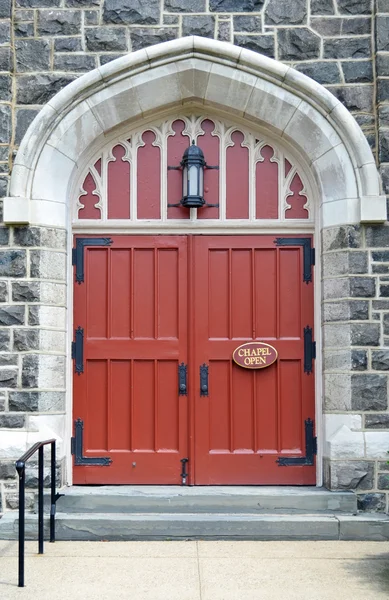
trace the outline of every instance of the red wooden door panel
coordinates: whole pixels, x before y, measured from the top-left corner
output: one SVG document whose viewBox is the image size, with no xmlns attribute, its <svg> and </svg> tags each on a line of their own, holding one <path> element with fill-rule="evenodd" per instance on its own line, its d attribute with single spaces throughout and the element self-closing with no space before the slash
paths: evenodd
<svg viewBox="0 0 389 600">
<path fill-rule="evenodd" d="M 277 457 L 288 456 L 300 457 L 305 455 L 305 440 L 304 421 L 309 418 L 314 419 L 314 376 L 304 373 L 304 326 L 313 326 L 313 284 L 303 283 L 303 250 L 301 246 L 275 247 L 275 236 L 225 236 L 221 237 L 197 236 L 194 240 L 194 275 L 193 368 L 195 372 L 193 388 L 195 422 L 194 449 L 194 479 L 196 484 L 315 484 L 315 466 L 278 466 Z M 279 357 L 276 363 L 264 369 L 252 370 L 241 368 L 232 361 L 233 350 L 242 343 L 254 340 L 265 341 L 277 349 Z M 200 396 L 199 368 L 202 363 L 209 365 L 209 396 Z"/>
<path fill-rule="evenodd" d="M 178 364 L 187 360 L 187 238 L 179 236 L 113 236 L 110 247 L 84 246 L 85 281 L 74 288 L 74 325 L 84 327 L 84 373 L 74 376 L 74 419 L 81 418 L 84 422 L 84 457 L 110 457 L 113 462 L 108 466 L 74 466 L 74 483 L 103 484 L 133 483 L 138 484 L 180 484 L 181 458 L 187 457 L 187 396 L 178 396 Z"/>
</svg>

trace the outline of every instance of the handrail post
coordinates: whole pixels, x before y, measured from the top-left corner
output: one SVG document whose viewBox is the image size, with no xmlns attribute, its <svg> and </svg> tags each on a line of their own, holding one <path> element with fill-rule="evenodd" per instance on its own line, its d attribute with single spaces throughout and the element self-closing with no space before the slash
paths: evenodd
<svg viewBox="0 0 389 600">
<path fill-rule="evenodd" d="M 44 447 L 40 445 L 38 453 L 39 454 L 38 475 L 38 553 L 43 555 L 44 551 L 44 499 L 43 494 L 44 472 Z"/>
<path fill-rule="evenodd" d="M 56 443 L 54 440 L 51 444 L 51 496 L 50 519 L 50 542 L 55 542 L 55 524 L 56 502 Z"/>
<path fill-rule="evenodd" d="M 25 543 L 25 465 L 24 463 L 18 468 L 19 480 L 19 549 L 18 572 L 18 587 L 24 587 L 24 565 Z"/>
</svg>

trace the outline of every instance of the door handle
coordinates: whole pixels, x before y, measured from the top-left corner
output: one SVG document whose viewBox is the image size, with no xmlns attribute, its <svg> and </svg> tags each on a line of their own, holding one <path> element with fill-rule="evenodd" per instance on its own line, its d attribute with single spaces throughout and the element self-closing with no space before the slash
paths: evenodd
<svg viewBox="0 0 389 600">
<path fill-rule="evenodd" d="M 179 396 L 186 396 L 187 394 L 187 365 L 185 365 L 182 361 L 182 363 L 178 365 L 178 392 Z"/>
<path fill-rule="evenodd" d="M 209 395 L 208 384 L 208 365 L 204 364 L 200 366 L 200 396 L 207 396 Z"/>
</svg>

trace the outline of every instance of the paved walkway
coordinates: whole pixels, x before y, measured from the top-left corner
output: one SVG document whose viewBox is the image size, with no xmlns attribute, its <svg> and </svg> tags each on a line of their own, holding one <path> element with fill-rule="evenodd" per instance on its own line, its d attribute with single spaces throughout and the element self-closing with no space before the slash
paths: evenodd
<svg viewBox="0 0 389 600">
<path fill-rule="evenodd" d="M 59 542 L 45 545 L 45 556 L 36 555 L 37 543 L 27 542 L 26 571 L 26 588 L 17 589 L 17 542 L 0 541 L 0 600 L 26 599 L 31 600 L 111 600 L 328 600 L 389 600 L 389 542 L 248 542 L 244 541 L 134 542 Z"/>
</svg>

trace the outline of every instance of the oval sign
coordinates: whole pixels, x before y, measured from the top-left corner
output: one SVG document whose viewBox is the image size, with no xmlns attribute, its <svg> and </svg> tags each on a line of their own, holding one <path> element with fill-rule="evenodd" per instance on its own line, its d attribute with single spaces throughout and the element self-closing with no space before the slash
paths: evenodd
<svg viewBox="0 0 389 600">
<path fill-rule="evenodd" d="M 235 363 L 243 368 L 254 369 L 258 369 L 267 367 L 274 363 L 277 360 L 278 354 L 276 349 L 270 345 L 262 342 L 248 342 L 235 349 L 232 356 Z"/>
</svg>

